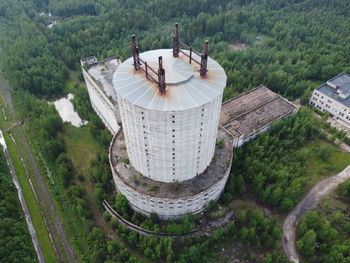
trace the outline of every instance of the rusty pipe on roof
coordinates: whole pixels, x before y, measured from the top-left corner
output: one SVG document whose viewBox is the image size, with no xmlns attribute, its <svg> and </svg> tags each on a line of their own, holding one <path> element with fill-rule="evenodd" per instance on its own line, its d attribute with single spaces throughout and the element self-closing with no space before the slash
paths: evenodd
<svg viewBox="0 0 350 263">
<path fill-rule="evenodd" d="M 158 59 L 159 64 L 158 75 L 158 81 L 159 91 L 162 93 L 166 92 L 165 91 L 166 86 L 165 81 L 165 71 L 163 67 L 163 65 L 162 56 L 159 56 Z"/>
<path fill-rule="evenodd" d="M 135 35 L 132 35 L 131 39 L 132 41 L 131 46 L 132 50 L 133 62 L 134 62 L 133 64 L 136 71 L 138 71 L 140 67 L 141 62 L 140 64 L 139 54 L 139 50 L 136 43 L 136 39 Z"/>
<path fill-rule="evenodd" d="M 207 68 L 208 52 L 208 40 L 206 40 L 204 44 L 204 51 L 202 55 L 201 55 L 200 72 L 200 76 L 202 76 L 202 77 L 206 76 Z"/>
<path fill-rule="evenodd" d="M 179 32 L 178 23 L 175 23 L 174 29 L 173 40 L 173 55 L 174 57 L 178 57 L 179 55 L 179 44 L 180 46 L 179 39 Z"/>
</svg>

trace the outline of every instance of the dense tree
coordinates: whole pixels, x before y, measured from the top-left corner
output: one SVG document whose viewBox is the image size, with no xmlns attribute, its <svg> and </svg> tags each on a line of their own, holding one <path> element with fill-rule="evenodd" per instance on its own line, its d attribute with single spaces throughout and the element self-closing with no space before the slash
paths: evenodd
<svg viewBox="0 0 350 263">
<path fill-rule="evenodd" d="M 339 186 L 337 191 L 339 195 L 337 203 L 331 197 L 325 200 L 315 209 L 302 218 L 301 222 L 298 227 L 297 232 L 298 239 L 297 244 L 298 251 L 310 262 L 348 262 L 350 259 L 350 225 L 348 219 L 348 208 L 349 200 L 347 190 L 350 182 L 349 180 Z M 339 205 L 339 201 L 343 201 L 348 206 Z"/>
<path fill-rule="evenodd" d="M 247 188 L 258 197 L 260 201 L 266 204 L 279 207 L 283 211 L 289 211 L 295 206 L 304 190 L 307 179 L 304 164 L 305 160 L 301 154 L 294 151 L 305 142 L 317 136 L 318 130 L 315 120 L 308 111 L 300 110 L 299 113 L 279 122 L 275 123 L 267 133 L 259 135 L 257 139 L 250 143 L 236 150 L 232 169 L 232 173 L 227 184 L 224 196 L 224 201 L 230 201 L 235 196 L 244 195 Z M 327 151 L 328 147 L 323 154 L 322 151 L 320 158 L 328 158 Z"/>
</svg>

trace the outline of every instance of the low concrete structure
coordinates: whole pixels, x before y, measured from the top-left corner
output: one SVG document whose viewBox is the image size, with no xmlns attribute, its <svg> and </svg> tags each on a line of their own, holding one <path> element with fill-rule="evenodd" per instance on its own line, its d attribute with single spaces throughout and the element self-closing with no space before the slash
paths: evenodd
<svg viewBox="0 0 350 263">
<path fill-rule="evenodd" d="M 152 213 L 157 213 L 161 219 L 175 219 L 190 213 L 194 214 L 203 211 L 210 200 L 217 200 L 220 196 L 224 188 L 229 175 L 232 159 L 232 138 L 226 130 L 219 127 L 217 140 L 221 142 L 216 147 L 213 161 L 203 173 L 189 180 L 171 183 L 156 181 L 146 177 L 136 171 L 132 164 L 128 162 L 128 157 L 123 130 L 114 136 L 110 149 L 109 156 L 114 180 L 119 192 L 126 196 L 133 209 L 143 214 L 148 216 Z"/>
<path fill-rule="evenodd" d="M 109 58 L 100 62 L 94 57 L 89 57 L 81 60 L 82 70 L 89 94 L 91 104 L 94 110 L 103 122 L 106 127 L 113 135 L 116 134 L 119 129 L 119 124 L 120 120 L 119 111 L 116 95 L 113 86 L 112 81 L 113 75 L 116 70 L 120 65 L 121 61 L 115 57 Z"/>
<path fill-rule="evenodd" d="M 347 127 L 350 127 L 350 75 L 347 73 L 342 73 L 329 80 L 325 83 L 313 91 L 309 104 L 314 107 L 324 112 L 328 112 L 335 119 Z"/>
<path fill-rule="evenodd" d="M 261 85 L 252 90 L 226 102 L 222 104 L 220 119 L 220 125 L 226 129 L 234 138 L 234 142 L 233 143 L 234 147 L 239 147 L 250 140 L 256 137 L 260 133 L 266 131 L 272 124 L 274 122 L 292 114 L 298 110 L 297 106 L 270 90 L 265 86 Z"/>
</svg>

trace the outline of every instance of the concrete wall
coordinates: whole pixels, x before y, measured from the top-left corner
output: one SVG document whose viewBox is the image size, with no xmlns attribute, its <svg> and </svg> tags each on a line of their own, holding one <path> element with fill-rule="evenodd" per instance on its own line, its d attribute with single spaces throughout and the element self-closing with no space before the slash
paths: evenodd
<svg viewBox="0 0 350 263">
<path fill-rule="evenodd" d="M 130 161 L 137 171 L 143 175 L 157 181 L 165 182 L 182 181 L 190 179 L 203 172 L 211 162 L 214 153 L 222 98 L 222 93 L 213 100 L 205 105 L 187 110 L 179 111 L 162 111 L 146 110 L 123 99 L 118 96 L 118 102 L 127 148 L 127 150 Z"/>
<path fill-rule="evenodd" d="M 309 104 L 324 112 L 329 112 L 335 119 L 339 119 L 343 121 L 348 124 L 350 124 L 350 108 L 327 96 L 322 93 L 319 92 L 315 89 L 313 92 L 312 96 L 311 96 Z"/>
<path fill-rule="evenodd" d="M 113 135 L 115 135 L 119 129 L 119 126 L 117 122 L 118 118 L 117 119 L 118 111 L 118 105 L 114 105 L 111 101 L 103 92 L 91 76 L 83 68 L 83 74 L 87 87 L 91 103 L 94 110 L 103 122 L 104 124 Z"/>
<path fill-rule="evenodd" d="M 113 178 L 119 192 L 127 198 L 131 207 L 136 211 L 148 216 L 152 213 L 157 213 L 158 217 L 165 220 L 175 219 L 190 213 L 194 214 L 202 212 L 211 200 L 217 200 L 220 196 L 224 188 L 230 172 L 230 165 L 222 179 L 206 190 L 198 194 L 184 198 L 172 199 L 158 198 L 137 192 L 132 188 L 123 182 L 116 173 L 114 169 L 112 169 L 113 173 Z"/>
</svg>

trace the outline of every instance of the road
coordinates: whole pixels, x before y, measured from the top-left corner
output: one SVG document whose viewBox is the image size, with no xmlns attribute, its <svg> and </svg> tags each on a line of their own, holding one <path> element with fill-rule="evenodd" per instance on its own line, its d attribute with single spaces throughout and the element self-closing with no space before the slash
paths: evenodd
<svg viewBox="0 0 350 263">
<path fill-rule="evenodd" d="M 32 183 L 34 194 L 41 210 L 45 225 L 47 227 L 58 262 L 65 262 L 74 263 L 79 261 L 74 254 L 72 246 L 69 241 L 67 234 L 63 226 L 62 220 L 59 216 L 47 185 L 35 160 L 33 153 L 21 126 L 14 125 L 12 128 L 12 132 L 16 135 L 17 142 L 14 141 L 16 146 L 17 152 Z M 11 96 L 7 82 L 0 73 L 0 89 L 6 101 L 6 107 L 10 115 L 8 119 L 16 124 L 14 107 L 13 106 Z M 27 165 L 25 164 L 25 160 L 28 160 Z"/>
<path fill-rule="evenodd" d="M 320 182 L 314 186 L 311 190 L 299 203 L 290 213 L 284 221 L 283 230 L 282 242 L 284 251 L 288 257 L 290 261 L 294 262 L 296 263 L 300 261 L 299 257 L 297 253 L 295 245 L 296 237 L 296 230 L 297 226 L 301 219 L 310 209 L 314 208 L 319 201 L 330 193 L 335 190 L 338 185 L 350 178 L 350 165 L 343 170 L 343 171 L 336 175 L 326 179 Z"/>
</svg>

